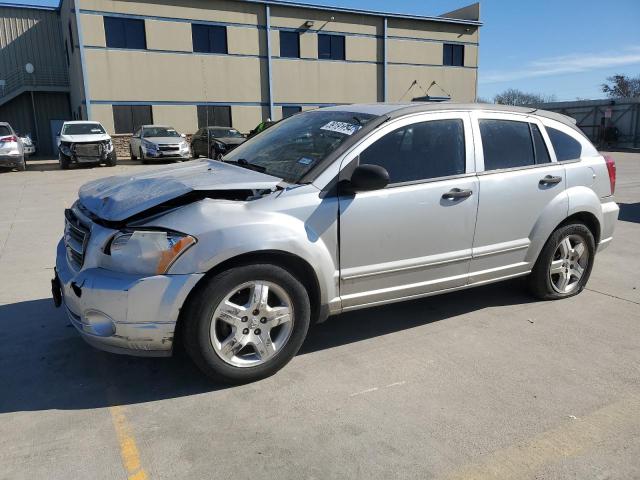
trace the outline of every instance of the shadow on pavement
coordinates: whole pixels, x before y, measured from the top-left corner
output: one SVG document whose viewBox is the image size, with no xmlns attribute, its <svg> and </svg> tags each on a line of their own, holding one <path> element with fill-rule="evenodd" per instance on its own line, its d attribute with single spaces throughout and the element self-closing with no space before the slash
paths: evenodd
<svg viewBox="0 0 640 480">
<path fill-rule="evenodd" d="M 182 351 L 172 358 L 142 358 L 104 353 L 87 345 L 68 322 L 62 310 L 54 308 L 51 299 L 41 299 L 0 306 L 0 413 L 22 411 L 91 409 L 120 404 L 133 404 L 192 395 L 227 388 L 227 386 L 214 384 L 203 375 Z M 534 301 L 523 289 L 520 281 L 516 280 L 418 300 L 371 308 L 340 315 L 312 328 L 299 354 L 303 355 L 408 329 L 493 306 L 506 305 L 521 305 Z"/>
<path fill-rule="evenodd" d="M 640 223 L 640 202 L 636 203 L 619 203 L 618 205 L 620 209 L 619 216 L 619 221 L 625 221 L 635 223 Z"/>
</svg>

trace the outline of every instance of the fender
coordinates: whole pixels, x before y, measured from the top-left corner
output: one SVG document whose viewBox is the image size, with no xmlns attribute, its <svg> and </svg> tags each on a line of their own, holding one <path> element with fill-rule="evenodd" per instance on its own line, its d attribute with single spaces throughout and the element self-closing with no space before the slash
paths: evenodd
<svg viewBox="0 0 640 480">
<path fill-rule="evenodd" d="M 525 256 L 525 261 L 532 266 L 537 259 L 539 254 L 547 240 L 556 227 L 566 219 L 568 214 L 569 202 L 566 190 L 561 192 L 550 201 L 541 212 L 529 235 L 530 243 L 529 247 Z"/>
</svg>

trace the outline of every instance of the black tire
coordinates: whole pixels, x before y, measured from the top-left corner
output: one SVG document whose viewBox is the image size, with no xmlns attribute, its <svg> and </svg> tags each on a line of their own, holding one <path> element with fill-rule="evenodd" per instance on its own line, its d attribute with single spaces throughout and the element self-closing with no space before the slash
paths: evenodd
<svg viewBox="0 0 640 480">
<path fill-rule="evenodd" d="M 70 165 L 70 159 L 65 156 L 61 154 L 59 154 L 59 161 L 60 167 L 62 170 L 66 170 L 69 169 Z"/>
<path fill-rule="evenodd" d="M 144 155 L 142 148 L 140 146 L 139 153 L 139 157 L 141 161 L 142 164 L 147 164 L 148 162 Z"/>
<path fill-rule="evenodd" d="M 528 282 L 529 288 L 533 295 L 543 300 L 553 300 L 571 297 L 580 293 L 585 287 L 588 281 L 594 262 L 596 250 L 594 236 L 587 226 L 581 223 L 577 222 L 564 225 L 557 228 L 549 238 L 540 253 L 532 271 L 528 278 Z M 569 236 L 573 236 L 583 240 L 588 253 L 588 259 L 583 272 L 575 287 L 570 292 L 562 293 L 558 291 L 554 287 L 550 273 L 551 263 L 562 240 Z"/>
<path fill-rule="evenodd" d="M 233 268 L 208 279 L 191 297 L 183 313 L 183 338 L 185 349 L 196 364 L 206 375 L 215 380 L 231 384 L 238 384 L 256 381 L 274 374 L 288 363 L 296 354 L 304 341 L 309 327 L 311 314 L 309 297 L 305 288 L 293 275 L 283 268 L 269 264 L 254 264 Z M 214 312 L 222 300 L 239 285 L 251 281 L 266 281 L 276 284 L 287 292 L 291 300 L 293 308 L 293 325 L 291 333 L 286 342 L 271 358 L 256 366 L 244 367 L 233 366 L 222 359 L 215 351 L 210 336 L 210 331 Z"/>
<path fill-rule="evenodd" d="M 134 155 L 133 150 L 130 145 L 130 159 L 133 161 L 137 160 L 137 158 L 135 154 Z"/>
<path fill-rule="evenodd" d="M 108 154 L 105 164 L 108 167 L 115 167 L 117 164 L 117 156 L 115 150 L 114 150 Z"/>
</svg>

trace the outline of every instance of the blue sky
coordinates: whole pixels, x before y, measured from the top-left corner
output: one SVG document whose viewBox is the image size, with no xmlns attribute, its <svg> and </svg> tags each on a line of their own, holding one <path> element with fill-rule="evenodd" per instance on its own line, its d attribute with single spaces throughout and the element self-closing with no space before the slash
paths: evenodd
<svg viewBox="0 0 640 480">
<path fill-rule="evenodd" d="M 573 100 L 577 98 L 603 98 L 600 87 L 607 77 L 617 73 L 640 75 L 640 0 L 482 0 L 481 5 L 481 19 L 484 23 L 480 35 L 479 96 L 490 99 L 497 93 L 511 87 L 535 93 L 554 94 L 560 100 Z M 436 15 L 470 4 L 471 0 L 328 0 L 307 0 L 307 3 L 427 15 Z M 58 1 L 34 0 L 23 2 L 18 0 L 14 3 L 55 5 Z"/>
</svg>

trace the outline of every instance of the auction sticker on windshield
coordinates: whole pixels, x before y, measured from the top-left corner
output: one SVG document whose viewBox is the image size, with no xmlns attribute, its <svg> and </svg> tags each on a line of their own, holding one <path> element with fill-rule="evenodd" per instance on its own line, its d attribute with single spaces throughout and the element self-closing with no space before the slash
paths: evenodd
<svg viewBox="0 0 640 480">
<path fill-rule="evenodd" d="M 360 126 L 345 122 L 335 121 L 331 121 L 319 129 L 331 131 L 339 133 L 346 135 L 351 135 L 359 130 Z"/>
</svg>

